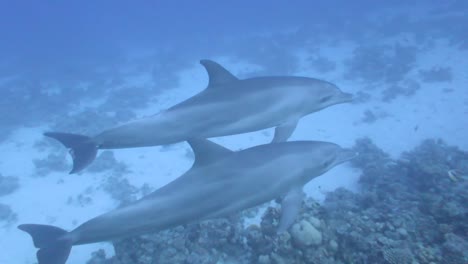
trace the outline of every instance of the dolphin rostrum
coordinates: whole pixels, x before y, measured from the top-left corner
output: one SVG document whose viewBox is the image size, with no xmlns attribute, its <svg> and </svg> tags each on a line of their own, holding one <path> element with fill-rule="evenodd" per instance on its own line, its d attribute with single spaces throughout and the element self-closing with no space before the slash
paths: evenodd
<svg viewBox="0 0 468 264">
<path fill-rule="evenodd" d="M 35 247 L 39 248 L 37 254 L 38 264 L 65 264 L 72 246 L 110 240 L 164 230 L 176 226 L 202 220 L 227 216 L 264 203 L 279 197 L 283 196 L 281 221 L 278 231 L 283 232 L 293 223 L 302 203 L 302 188 L 307 182 L 355 156 L 353 151 L 344 149 L 333 143 L 314 141 L 301 141 L 285 142 L 262 145 L 235 152 L 229 150 L 208 140 L 188 140 L 195 154 L 195 161 L 191 169 L 178 178 L 145 197 L 126 206 L 91 219 L 70 232 L 53 226 L 30 224 L 23 224 L 18 227 L 32 236 Z"/>
<path fill-rule="evenodd" d="M 69 149 L 73 159 L 73 167 L 70 173 L 78 172 L 83 169 L 94 160 L 98 149 L 107 149 L 130 148 L 171 144 L 194 138 L 198 139 L 232 135 L 276 127 L 273 142 L 286 141 L 294 131 L 298 122 L 301 117 L 333 105 L 352 101 L 352 95 L 341 91 L 334 84 L 314 78 L 285 76 L 279 77 L 259 77 L 240 80 L 220 65 L 210 60 L 201 60 L 201 64 L 206 68 L 209 76 L 209 83 L 207 88 L 198 94 L 156 115 L 127 123 L 117 127 L 106 130 L 93 137 L 65 133 L 49 132 L 44 134 L 59 141 Z"/>
</svg>

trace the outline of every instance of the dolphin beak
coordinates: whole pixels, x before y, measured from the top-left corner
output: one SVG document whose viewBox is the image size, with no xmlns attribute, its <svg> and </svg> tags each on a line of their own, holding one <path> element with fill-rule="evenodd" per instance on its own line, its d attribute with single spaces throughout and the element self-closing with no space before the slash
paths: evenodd
<svg viewBox="0 0 468 264">
<path fill-rule="evenodd" d="M 343 149 L 341 153 L 338 156 L 336 160 L 336 163 L 339 164 L 350 160 L 358 156 L 358 154 L 357 152 L 350 149 Z"/>
</svg>

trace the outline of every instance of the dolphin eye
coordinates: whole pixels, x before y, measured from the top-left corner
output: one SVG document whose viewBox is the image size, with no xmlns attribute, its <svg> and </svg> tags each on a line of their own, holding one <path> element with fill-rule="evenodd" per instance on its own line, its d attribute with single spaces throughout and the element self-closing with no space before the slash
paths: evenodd
<svg viewBox="0 0 468 264">
<path fill-rule="evenodd" d="M 325 96 L 327 97 L 323 97 L 320 101 L 322 103 L 326 102 L 331 99 L 332 96 Z"/>
<path fill-rule="evenodd" d="M 329 161 L 327 161 L 323 163 L 323 167 L 327 167 L 332 163 Z"/>
</svg>

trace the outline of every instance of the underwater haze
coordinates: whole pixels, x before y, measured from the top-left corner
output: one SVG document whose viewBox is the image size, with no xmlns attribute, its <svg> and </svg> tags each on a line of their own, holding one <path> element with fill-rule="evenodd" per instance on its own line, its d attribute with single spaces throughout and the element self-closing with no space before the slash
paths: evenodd
<svg viewBox="0 0 468 264">
<path fill-rule="evenodd" d="M 17 228 L 20 224 L 33 223 L 57 226 L 70 231 L 92 218 L 129 204 L 168 184 L 190 169 L 195 159 L 192 149 L 186 142 L 154 146 L 99 150 L 95 161 L 79 173 L 69 174 L 74 160 L 63 145 L 43 135 L 48 130 L 92 136 L 122 124 L 158 114 L 204 90 L 212 80 L 200 61 L 212 60 L 240 79 L 268 76 L 298 76 L 315 78 L 337 86 L 344 93 L 353 95 L 353 101 L 325 107 L 300 119 L 288 141 L 312 140 L 332 142 L 358 153 L 357 157 L 315 178 L 303 188 L 306 195 L 292 226 L 282 234 L 276 233 L 282 218 L 282 198 L 241 211 L 232 216 L 188 223 L 158 232 L 74 247 L 66 263 L 109 264 L 194 263 L 317 263 L 468 264 L 468 46 L 468 1 L 459 0 L 373 1 L 368 0 L 288 1 L 272 0 L 244 1 L 156 1 L 19 1 L 0 1 L 0 154 L 0 263 L 17 264 L 38 263 L 31 237 Z M 271 127 L 240 134 L 216 137 L 209 139 L 236 152 L 271 142 L 283 127 Z M 230 112 L 214 114 L 230 117 L 246 108 L 237 104 Z M 187 126 L 196 126 L 205 121 L 194 117 Z M 176 126 L 163 131 L 176 134 Z M 292 89 L 283 91 L 284 96 L 295 93 Z M 269 98 L 259 98 L 258 104 L 267 102 Z"/>
</svg>

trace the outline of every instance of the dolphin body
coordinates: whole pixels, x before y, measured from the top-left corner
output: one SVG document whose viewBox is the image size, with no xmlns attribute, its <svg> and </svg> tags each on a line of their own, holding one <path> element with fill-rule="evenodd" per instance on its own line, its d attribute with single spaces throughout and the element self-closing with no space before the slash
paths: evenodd
<svg viewBox="0 0 468 264">
<path fill-rule="evenodd" d="M 276 127 L 273 142 L 286 141 L 294 131 L 298 122 L 301 117 L 333 105 L 352 101 L 352 95 L 341 91 L 334 84 L 314 78 L 285 76 L 279 77 L 260 77 L 241 80 L 237 78 L 219 64 L 209 60 L 201 60 L 201 64 L 206 68 L 209 76 L 209 83 L 206 89 L 192 97 L 156 115 L 127 123 L 117 127 L 106 130 L 94 137 L 90 137 L 68 133 L 48 132 L 44 134 L 61 142 L 65 147 L 69 148 L 73 161 L 73 167 L 70 173 L 75 173 L 80 171 L 90 164 L 96 157 L 98 149 L 112 149 L 142 147 L 171 144 L 192 139 L 200 139 L 231 135 L 255 131 L 272 127 Z"/>
<path fill-rule="evenodd" d="M 235 152 L 229 150 L 208 140 L 188 140 L 195 154 L 195 161 L 191 169 L 175 180 L 136 202 L 99 216 L 86 222 L 70 232 L 53 226 L 30 224 L 19 225 L 19 229 L 29 233 L 33 239 L 34 244 L 38 249 L 37 256 L 39 264 L 65 264 L 73 245 L 86 244 L 159 231 L 187 223 L 226 216 L 264 203 L 279 197 L 284 197 L 282 204 L 282 214 L 278 231 L 283 232 L 293 223 L 302 203 L 302 188 L 306 183 L 337 165 L 354 157 L 355 153 L 332 143 L 315 141 L 301 141 L 285 142 L 262 145 Z"/>
</svg>

